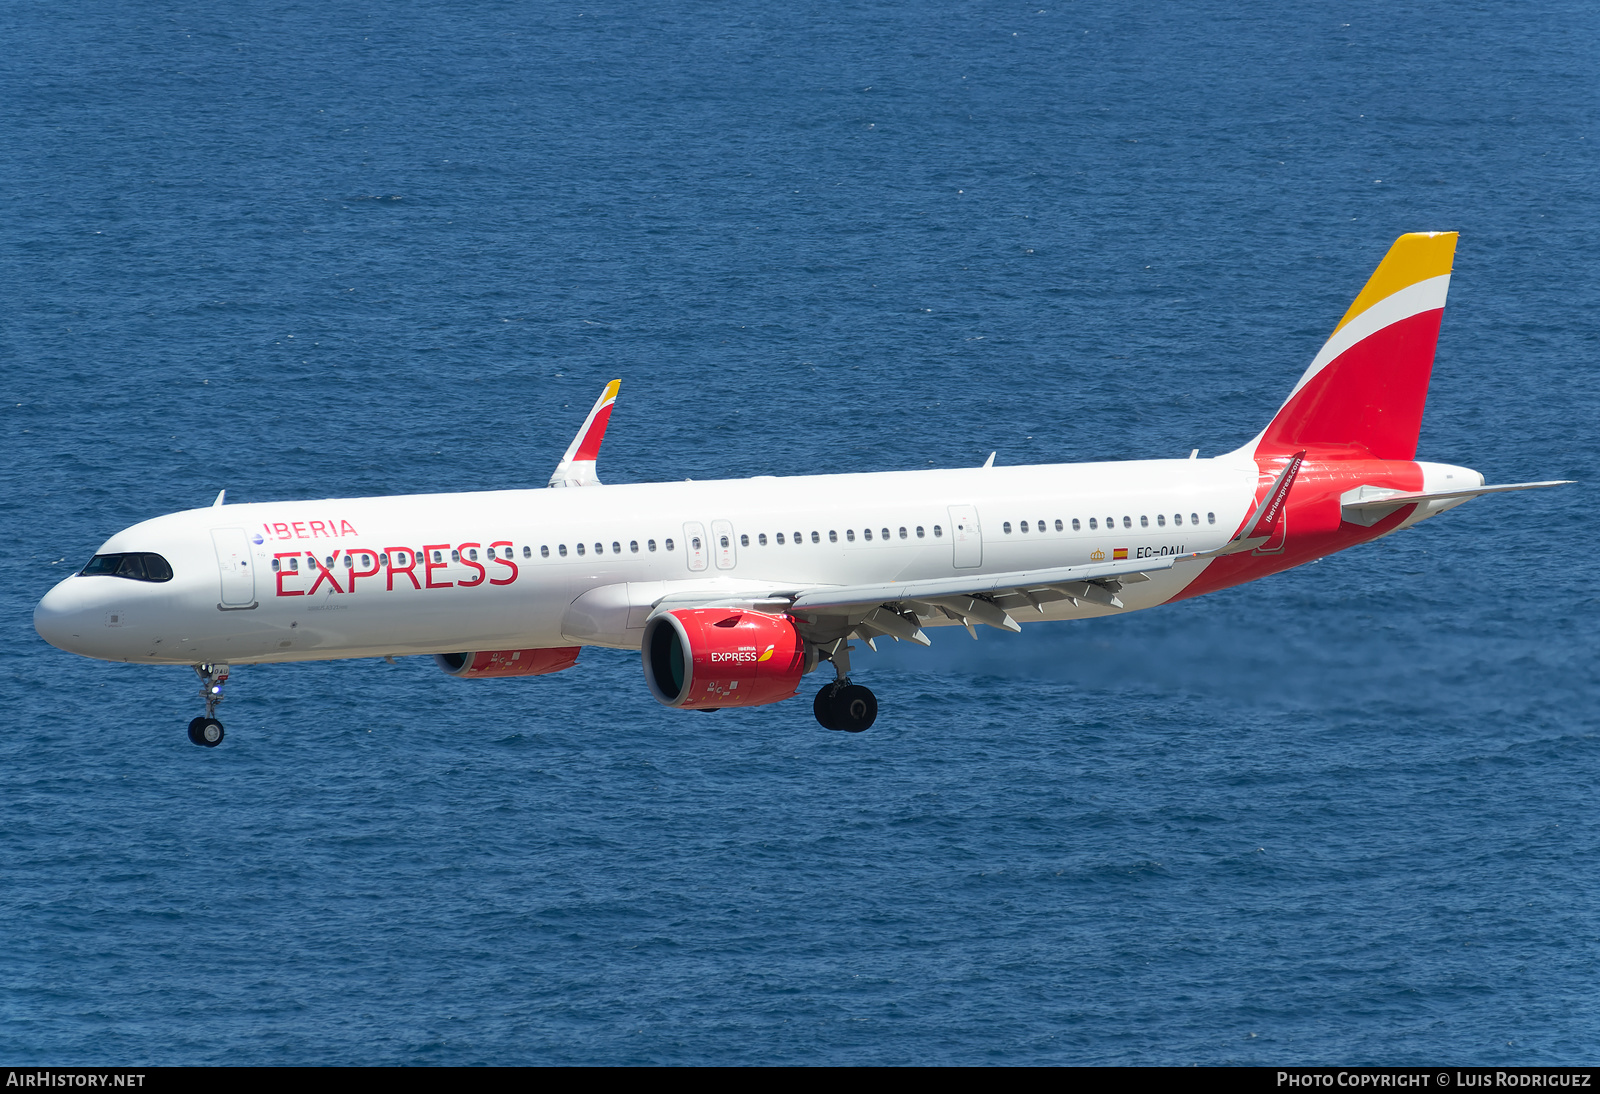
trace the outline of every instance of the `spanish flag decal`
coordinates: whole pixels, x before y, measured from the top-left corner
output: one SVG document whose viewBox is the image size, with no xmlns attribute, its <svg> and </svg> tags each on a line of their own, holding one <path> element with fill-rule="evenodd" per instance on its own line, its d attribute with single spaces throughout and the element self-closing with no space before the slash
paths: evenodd
<svg viewBox="0 0 1600 1094">
<path fill-rule="evenodd" d="M 1113 560 L 1124 560 L 1128 558 L 1128 549 L 1124 548 L 1115 548 L 1113 551 Z"/>
</svg>

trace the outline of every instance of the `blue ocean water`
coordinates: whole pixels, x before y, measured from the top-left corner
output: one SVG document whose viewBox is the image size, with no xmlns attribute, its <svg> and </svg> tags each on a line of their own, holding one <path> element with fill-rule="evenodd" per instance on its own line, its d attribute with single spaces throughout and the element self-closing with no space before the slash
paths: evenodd
<svg viewBox="0 0 1600 1094">
<path fill-rule="evenodd" d="M 1592 1063 L 1600 1046 L 1594 494 L 1600 299 L 1600 11 L 1585 3 L 1071 4 L 407 4 L 88 3 L 0 9 L 0 456 L 0 1059 L 15 1063 Z M 418 659 L 240 668 L 229 685 L 224 747 L 195 749 L 181 732 L 198 707 L 189 670 L 90 663 L 48 647 L 31 629 L 36 598 L 119 527 L 228 494 L 235 501 L 540 485 L 603 382 L 624 378 L 600 471 L 609 482 L 880 469 L 1219 453 L 1264 424 L 1395 235 L 1436 228 L 1462 232 L 1420 454 L 1510 481 L 1563 476 L 1583 485 L 1474 502 L 1404 534 L 1253 585 L 1140 615 L 859 657 L 884 712 L 863 736 L 821 732 L 804 701 L 704 718 L 658 707 L 633 655 L 596 649 L 551 679 L 458 682 Z"/>
</svg>

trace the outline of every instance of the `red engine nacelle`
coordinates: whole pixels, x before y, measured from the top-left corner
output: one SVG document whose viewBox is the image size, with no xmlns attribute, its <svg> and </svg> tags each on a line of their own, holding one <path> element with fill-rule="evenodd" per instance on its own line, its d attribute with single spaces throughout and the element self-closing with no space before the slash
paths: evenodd
<svg viewBox="0 0 1600 1094">
<path fill-rule="evenodd" d="M 756 706 L 778 702 L 794 695 L 809 665 L 805 645 L 792 620 L 785 616 L 735 609 L 682 609 L 657 616 L 648 622 L 641 645 L 646 680 L 654 696 L 668 707 L 702 709 Z"/>
<path fill-rule="evenodd" d="M 485 678 L 541 675 L 561 671 L 574 665 L 582 647 L 569 647 L 462 653 L 434 655 L 434 660 L 443 671 L 450 675 L 462 678 Z"/>
</svg>

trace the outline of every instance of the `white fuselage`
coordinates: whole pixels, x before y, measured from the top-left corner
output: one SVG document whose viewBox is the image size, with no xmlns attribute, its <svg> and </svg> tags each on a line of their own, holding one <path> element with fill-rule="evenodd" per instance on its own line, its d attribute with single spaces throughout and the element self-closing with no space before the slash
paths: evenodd
<svg viewBox="0 0 1600 1094">
<path fill-rule="evenodd" d="M 758 595 L 835 585 L 866 585 L 1077 565 L 1094 561 L 1210 551 L 1227 542 L 1255 503 L 1260 477 L 1255 462 L 1242 452 L 1214 459 L 1166 460 L 623 485 L 229 505 L 172 514 L 134 525 L 109 539 L 99 553 L 156 552 L 169 561 L 174 577 L 159 583 L 74 574 L 46 595 L 36 611 L 36 627 L 53 645 L 106 660 L 151 663 L 244 663 L 588 645 L 637 649 L 646 619 L 663 598 L 703 592 Z M 1081 600 L 1054 602 L 1018 621 L 1076 618 L 1153 606 L 1171 599 L 1206 568 L 1203 561 L 1166 570 L 1123 590 L 1121 610 Z"/>
<path fill-rule="evenodd" d="M 591 644 L 636 648 L 649 608 L 667 594 L 705 589 L 774 589 L 877 583 L 1079 564 L 1120 551 L 1204 551 L 1225 542 L 1253 503 L 1258 474 L 1250 461 L 1162 460 L 1152 461 L 731 480 L 232 505 L 186 511 L 137 524 L 110 538 L 99 552 L 151 551 L 169 560 L 175 578 L 160 584 L 97 576 L 70 576 L 41 602 L 36 621 L 46 638 L 75 652 L 112 660 L 151 663 L 260 662 Z M 1125 596 L 1129 609 L 1163 603 L 1199 571 L 1192 567 L 1144 583 Z M 227 575 L 213 533 L 241 532 L 249 562 Z M 1043 618 L 1071 618 L 1112 610 L 1086 603 L 1052 606 Z"/>
</svg>

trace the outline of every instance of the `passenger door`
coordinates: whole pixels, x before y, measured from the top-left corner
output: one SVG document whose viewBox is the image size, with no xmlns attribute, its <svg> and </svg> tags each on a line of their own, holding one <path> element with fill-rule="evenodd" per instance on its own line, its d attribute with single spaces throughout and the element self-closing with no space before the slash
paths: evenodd
<svg viewBox="0 0 1600 1094">
<path fill-rule="evenodd" d="M 982 561 L 982 544 L 981 529 L 976 508 L 970 505 L 953 505 L 948 508 L 951 524 L 954 568 L 969 568 L 981 566 Z"/>
<path fill-rule="evenodd" d="M 704 571 L 707 567 L 708 550 L 704 526 L 698 522 L 686 522 L 684 526 L 685 551 L 688 567 L 691 571 L 698 572 Z"/>
<path fill-rule="evenodd" d="M 728 520 L 716 520 L 711 525 L 714 555 L 718 569 L 727 570 L 734 568 L 736 561 L 733 526 Z"/>
<path fill-rule="evenodd" d="M 212 535 L 221 577 L 221 596 L 219 607 L 238 610 L 257 607 L 250 549 L 244 530 L 239 528 L 213 529 Z"/>
</svg>

